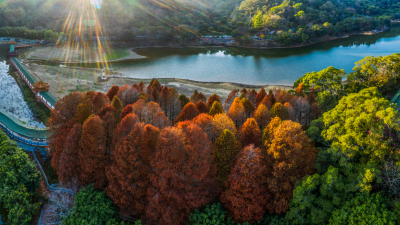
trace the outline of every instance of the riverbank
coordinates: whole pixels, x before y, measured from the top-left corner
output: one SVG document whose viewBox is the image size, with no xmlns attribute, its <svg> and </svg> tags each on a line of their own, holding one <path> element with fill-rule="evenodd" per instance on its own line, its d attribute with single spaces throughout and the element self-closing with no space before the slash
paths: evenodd
<svg viewBox="0 0 400 225">
<path fill-rule="evenodd" d="M 37 79 L 41 79 L 50 85 L 49 92 L 57 98 L 61 98 L 70 93 L 77 91 L 85 92 L 91 90 L 106 93 L 112 85 L 122 86 L 126 84 L 130 85 L 140 83 L 141 80 L 147 85 L 150 83 L 151 79 L 140 79 L 127 77 L 111 78 L 107 81 L 103 82 L 98 78 L 101 74 L 101 69 L 87 68 L 63 67 L 39 65 L 25 60 L 20 61 L 30 73 Z M 230 92 L 234 89 L 240 90 L 244 88 L 259 91 L 262 87 L 267 90 L 280 88 L 288 90 L 292 88 L 291 86 L 281 85 L 251 85 L 226 82 L 203 82 L 185 79 L 169 78 L 157 78 L 161 83 L 177 90 L 179 94 L 184 94 L 188 96 L 192 95 L 193 91 L 197 89 L 200 92 L 207 96 L 209 96 L 215 93 L 219 95 L 224 99 L 228 96 Z"/>
</svg>

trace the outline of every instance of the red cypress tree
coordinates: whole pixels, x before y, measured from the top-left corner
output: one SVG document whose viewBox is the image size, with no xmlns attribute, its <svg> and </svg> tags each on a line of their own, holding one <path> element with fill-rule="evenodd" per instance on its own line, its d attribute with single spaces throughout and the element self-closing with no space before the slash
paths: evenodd
<svg viewBox="0 0 400 225">
<path fill-rule="evenodd" d="M 156 148 L 159 138 L 160 133 L 160 129 L 156 127 L 149 124 L 148 124 L 144 126 L 143 136 L 142 139 L 142 147 L 141 156 L 145 164 L 150 164 L 150 161 L 156 150 Z"/>
<path fill-rule="evenodd" d="M 286 90 L 281 90 L 278 95 L 276 94 L 275 93 L 276 98 L 276 102 L 281 102 L 279 103 L 283 104 L 287 102 L 290 102 L 293 98 L 295 96 L 290 95 Z"/>
<path fill-rule="evenodd" d="M 48 122 L 48 126 L 51 127 L 52 134 L 54 134 L 50 136 L 49 141 L 51 142 L 52 137 L 58 136 L 57 135 L 59 126 L 58 125 L 64 124 L 68 122 L 76 115 L 77 111 L 77 107 L 83 97 L 83 94 L 78 92 L 74 92 L 65 96 L 56 102 L 55 109 L 51 111 L 51 115 Z"/>
<path fill-rule="evenodd" d="M 261 89 L 257 94 L 255 98 L 255 105 L 258 106 L 267 94 L 266 93 L 264 89 L 265 88 L 261 88 Z"/>
<path fill-rule="evenodd" d="M 103 117 L 102 118 L 103 122 L 103 126 L 105 130 L 106 138 L 106 144 L 107 154 L 110 155 L 113 148 L 113 135 L 114 131 L 117 126 L 117 118 L 113 112 L 107 112 L 105 116 Z"/>
<path fill-rule="evenodd" d="M 201 113 L 203 114 L 200 114 L 192 120 L 195 123 L 207 134 L 210 140 L 213 136 L 213 117 L 205 113 Z"/>
<path fill-rule="evenodd" d="M 130 113 L 122 119 L 120 123 L 117 126 L 113 133 L 113 143 L 114 147 L 117 147 L 118 143 L 122 142 L 127 135 L 131 132 L 134 127 L 135 124 L 140 122 L 139 121 L 137 117 L 134 113 Z"/>
<path fill-rule="evenodd" d="M 127 115 L 131 113 L 132 111 L 133 113 L 133 106 L 134 105 L 130 104 L 126 106 L 125 106 L 122 111 L 120 117 L 121 120 Z"/>
<path fill-rule="evenodd" d="M 82 132 L 82 125 L 78 123 L 74 125 L 74 126 L 66 137 L 66 140 L 64 144 L 64 149 L 60 157 L 60 162 L 59 169 L 57 172 L 58 177 L 60 182 L 63 186 L 67 185 L 71 183 L 78 178 L 79 172 L 78 167 L 79 169 L 79 164 L 78 153 L 80 148 L 79 144 Z"/>
<path fill-rule="evenodd" d="M 163 111 L 162 110 L 158 104 L 159 103 L 153 102 L 149 102 L 143 110 L 142 113 L 142 121 L 147 124 L 151 124 L 151 121 L 152 123 L 154 117 L 159 113 Z"/>
<path fill-rule="evenodd" d="M 145 100 L 141 99 L 140 98 L 137 102 L 132 105 L 132 109 L 134 113 L 138 116 L 139 120 L 141 121 L 143 120 L 142 116 L 143 118 L 143 112 L 146 106 L 146 104 Z"/>
<path fill-rule="evenodd" d="M 252 144 L 253 144 L 257 147 L 260 145 L 261 141 L 261 131 L 255 119 L 253 118 L 248 118 L 241 128 L 241 137 L 242 145 L 245 146 Z"/>
<path fill-rule="evenodd" d="M 191 102 L 187 104 L 186 104 L 179 115 L 178 116 L 175 120 L 174 122 L 176 123 L 187 120 L 190 120 L 194 118 L 200 114 L 196 106 Z"/>
<path fill-rule="evenodd" d="M 269 90 L 269 92 L 268 96 L 270 103 L 271 101 L 271 106 L 275 106 L 274 105 L 276 102 L 275 96 L 274 95 L 272 91 L 273 90 Z"/>
<path fill-rule="evenodd" d="M 150 187 L 148 190 L 149 198 L 149 204 L 146 211 L 146 214 L 153 224 L 167 225 L 168 224 L 185 224 L 190 214 L 194 209 L 205 205 L 217 195 L 219 190 L 218 185 L 215 179 L 216 169 L 212 162 L 212 157 L 213 147 L 211 142 L 207 139 L 207 135 L 196 125 L 193 122 L 187 121 L 179 124 L 179 128 L 169 127 L 162 130 L 160 136 L 155 155 L 151 160 Z"/>
<path fill-rule="evenodd" d="M 103 118 L 107 113 L 108 112 L 112 112 L 110 113 L 116 114 L 117 110 L 112 105 L 108 104 L 102 108 L 98 114 L 99 117 L 103 119 Z"/>
<path fill-rule="evenodd" d="M 207 103 L 208 108 L 211 108 L 214 102 L 216 101 L 220 103 L 221 105 L 221 99 L 219 95 L 218 97 L 218 95 L 214 93 L 214 94 L 210 96 L 207 102 Z"/>
<path fill-rule="evenodd" d="M 199 112 L 200 113 L 208 113 L 209 111 L 209 109 L 205 103 L 201 100 L 197 101 L 195 105 Z"/>
<path fill-rule="evenodd" d="M 144 92 L 146 87 L 144 83 L 143 82 L 142 80 L 138 85 L 140 91 L 143 92 Z"/>
<path fill-rule="evenodd" d="M 272 107 L 272 104 L 270 100 L 268 95 L 266 96 L 265 96 L 263 100 L 262 100 L 260 104 L 262 104 L 268 108 L 269 111 Z"/>
<path fill-rule="evenodd" d="M 171 93 L 170 89 L 166 86 L 162 88 L 160 95 L 160 104 L 164 111 L 164 113 L 166 113 L 167 115 L 168 109 L 168 108 L 171 96 L 170 97 Z"/>
<path fill-rule="evenodd" d="M 255 106 L 255 100 L 257 93 L 253 88 L 252 90 L 247 92 L 246 94 L 246 98 L 248 98 Z"/>
<path fill-rule="evenodd" d="M 49 144 L 50 152 L 52 157 L 51 162 L 53 169 L 57 171 L 59 167 L 60 159 L 62 153 L 64 149 L 65 141 L 66 143 L 66 138 L 70 131 L 73 127 L 76 122 L 72 120 L 66 124 L 62 124 L 57 127 L 57 129 L 55 129 L 56 133 L 53 133 L 50 140 L 49 139 Z"/>
<path fill-rule="evenodd" d="M 246 95 L 248 91 L 247 92 L 246 88 L 244 88 L 239 92 L 245 96 Z"/>
<path fill-rule="evenodd" d="M 284 105 L 285 109 L 286 108 L 288 112 L 289 119 L 293 121 L 296 121 L 295 112 L 294 108 L 292 106 L 289 102 L 286 102 Z"/>
<path fill-rule="evenodd" d="M 151 93 L 151 95 L 152 95 L 155 102 L 159 103 L 160 99 L 159 93 L 157 88 L 155 87 L 153 87 L 153 89 Z"/>
<path fill-rule="evenodd" d="M 103 127 L 102 121 L 99 116 L 95 116 L 90 118 L 84 123 L 82 131 L 82 135 L 81 139 L 79 143 L 80 148 L 78 153 L 79 161 L 79 166 L 80 176 L 79 174 L 80 183 L 84 186 L 94 183 L 96 188 L 100 189 L 105 187 L 106 181 L 105 169 L 108 165 L 108 159 L 106 149 L 106 136 L 105 131 Z"/>
<path fill-rule="evenodd" d="M 171 123 L 169 119 L 165 116 L 164 112 L 160 112 L 154 117 L 153 118 L 153 119 L 151 123 L 154 126 L 160 128 L 158 129 L 163 129 L 164 127 L 171 126 Z"/>
<path fill-rule="evenodd" d="M 266 204 L 267 206 L 269 196 L 265 187 L 267 170 L 265 161 L 260 149 L 253 146 L 255 145 L 251 145 L 244 148 L 238 155 L 236 163 L 233 167 L 229 179 L 229 188 L 222 193 L 221 197 L 221 201 L 225 208 L 227 208 L 236 222 L 244 223 L 248 221 L 250 223 L 261 220 L 266 210 Z"/>
<path fill-rule="evenodd" d="M 92 101 L 92 112 L 97 115 L 103 107 L 107 105 L 108 104 L 110 104 L 110 100 L 109 99 L 105 94 L 101 92 L 97 92 Z"/>
<path fill-rule="evenodd" d="M 119 90 L 119 86 L 117 85 L 113 85 L 109 90 L 106 95 L 109 99 L 111 102 L 114 97 L 115 96 L 116 96 Z"/>
<path fill-rule="evenodd" d="M 115 148 L 115 152 L 112 163 L 107 171 L 107 176 L 109 183 L 107 189 L 107 193 L 116 205 L 120 208 L 120 212 L 124 215 L 130 215 L 140 217 L 143 213 L 147 205 L 147 190 L 149 182 L 148 177 L 150 166 L 146 163 L 142 157 L 143 145 L 143 124 L 137 123 L 132 131 L 127 135 L 122 144 Z"/>
<path fill-rule="evenodd" d="M 158 90 L 160 90 L 161 86 L 161 83 L 157 80 L 159 79 L 155 79 L 152 84 L 152 86 L 156 88 Z"/>
</svg>

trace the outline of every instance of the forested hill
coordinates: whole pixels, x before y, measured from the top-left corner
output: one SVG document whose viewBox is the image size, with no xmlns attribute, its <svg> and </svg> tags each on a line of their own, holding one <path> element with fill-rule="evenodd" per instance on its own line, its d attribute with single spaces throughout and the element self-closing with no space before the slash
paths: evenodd
<svg viewBox="0 0 400 225">
<path fill-rule="evenodd" d="M 171 38 L 175 36 L 192 37 L 202 35 L 232 35 L 238 40 L 244 41 L 254 35 L 260 36 L 264 39 L 274 40 L 283 44 L 304 43 L 314 37 L 329 36 L 356 31 L 368 31 L 390 27 L 390 20 L 400 18 L 400 4 L 399 0 L 384 1 L 354 0 L 343 1 L 339 0 L 328 1 L 318 0 L 214 0 L 205 1 L 197 0 L 192 1 L 186 0 L 93 0 L 89 1 L 77 0 L 73 1 L 53 0 L 5 0 L 0 2 L 0 27 L 25 27 L 32 30 L 50 29 L 56 32 L 70 33 L 78 29 L 79 24 L 92 20 L 96 21 L 100 24 L 105 35 L 118 37 L 125 40 L 133 39 L 137 36 L 158 36 Z M 93 5 L 97 6 L 95 11 Z"/>
</svg>

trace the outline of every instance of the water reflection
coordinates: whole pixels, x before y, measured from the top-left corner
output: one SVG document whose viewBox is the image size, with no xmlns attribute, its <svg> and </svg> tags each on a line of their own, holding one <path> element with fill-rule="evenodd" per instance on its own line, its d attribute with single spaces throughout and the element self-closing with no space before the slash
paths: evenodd
<svg viewBox="0 0 400 225">
<path fill-rule="evenodd" d="M 351 72 L 355 62 L 367 56 L 389 55 L 400 51 L 400 26 L 398 25 L 385 32 L 373 35 L 356 35 L 341 39 L 319 43 L 305 47 L 261 50 L 257 49 L 233 47 L 229 48 L 212 47 L 202 48 L 146 48 L 134 50 L 137 54 L 146 56 L 148 58 L 118 61 L 112 63 L 113 68 L 130 77 L 147 79 L 156 77 L 161 78 L 174 77 L 202 81 L 232 82 L 250 84 L 285 84 L 292 85 L 294 81 L 307 72 L 316 71 L 332 66 Z M 62 65 L 85 67 L 98 67 L 96 63 L 89 64 L 75 63 L 64 64 Z M 59 66 L 61 63 L 45 62 L 46 65 Z M 35 61 L 43 64 L 43 61 Z"/>
</svg>

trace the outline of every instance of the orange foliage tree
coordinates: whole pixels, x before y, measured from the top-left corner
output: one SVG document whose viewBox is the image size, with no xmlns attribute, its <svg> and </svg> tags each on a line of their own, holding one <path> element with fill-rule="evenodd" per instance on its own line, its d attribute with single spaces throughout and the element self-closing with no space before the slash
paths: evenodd
<svg viewBox="0 0 400 225">
<path fill-rule="evenodd" d="M 239 98 L 235 98 L 227 114 L 234 122 L 237 127 L 241 126 L 244 121 L 246 117 L 246 114 L 245 109 L 242 103 Z"/>
<path fill-rule="evenodd" d="M 76 180 L 77 180 L 79 172 L 78 170 L 79 166 L 78 154 L 79 150 L 79 144 L 82 132 L 82 125 L 78 123 L 74 125 L 74 126 L 66 137 L 66 140 L 64 145 L 64 149 L 60 157 L 60 164 L 57 173 L 60 183 L 64 186 L 69 184 Z"/>
<path fill-rule="evenodd" d="M 177 123 L 183 121 L 190 120 L 194 118 L 200 114 L 199 111 L 195 105 L 191 102 L 187 104 L 186 104 L 178 116 L 175 120 L 174 122 Z"/>
<path fill-rule="evenodd" d="M 237 89 L 235 89 L 231 92 L 230 93 L 225 101 L 225 102 L 223 106 L 224 111 L 228 111 L 232 104 L 235 98 L 239 96 L 239 93 Z"/>
<path fill-rule="evenodd" d="M 105 131 L 102 124 L 102 121 L 99 116 L 95 116 L 88 119 L 84 124 L 82 130 L 82 135 L 81 139 L 79 143 L 80 148 L 78 153 L 79 161 L 79 179 L 82 185 L 86 186 L 94 182 L 96 188 L 100 189 L 104 187 L 106 184 L 105 168 L 108 164 L 108 156 L 106 150 L 106 137 Z"/>
<path fill-rule="evenodd" d="M 240 152 L 241 148 L 241 144 L 240 143 L 232 132 L 226 129 L 225 129 L 216 140 L 214 144 L 215 149 L 214 152 L 214 160 L 216 164 L 218 169 L 217 176 L 217 180 L 222 186 L 226 187 L 226 182 L 230 173 L 231 173 L 231 169 L 234 164 L 236 157 L 236 155 Z"/>
<path fill-rule="evenodd" d="M 267 192 L 265 184 L 267 181 L 266 176 L 267 170 L 265 161 L 260 149 L 254 147 L 254 144 L 246 147 L 238 154 L 236 162 L 229 177 L 229 188 L 223 192 L 221 196 L 221 201 L 225 208 L 227 208 L 236 222 L 243 223 L 248 221 L 250 223 L 261 220 L 266 210 L 266 206 L 268 202 L 269 196 Z"/>
<path fill-rule="evenodd" d="M 256 145 L 254 146 L 259 146 L 261 142 L 261 131 L 255 119 L 253 118 L 248 118 L 241 128 L 241 137 L 242 145 L 245 146 L 252 144 Z"/>
<path fill-rule="evenodd" d="M 266 96 L 265 96 L 263 100 L 262 100 L 260 104 L 262 104 L 268 108 L 270 110 L 272 108 L 272 104 L 270 100 L 268 95 Z"/>
<path fill-rule="evenodd" d="M 304 88 L 304 84 L 302 83 L 298 84 L 300 85 L 295 89 L 295 92 L 299 95 L 304 95 L 304 91 L 303 93 Z"/>
<path fill-rule="evenodd" d="M 215 141 L 225 129 L 229 130 L 230 131 L 236 136 L 238 135 L 236 127 L 232 120 L 224 113 L 225 114 L 218 114 L 213 117 L 212 128 L 212 138 L 211 136 L 212 141 Z"/>
<path fill-rule="evenodd" d="M 209 109 L 207 105 L 201 100 L 197 101 L 195 105 L 199 112 L 200 113 L 208 113 L 209 111 Z"/>
<path fill-rule="evenodd" d="M 289 206 L 289 202 L 292 197 L 296 182 L 302 179 L 305 175 L 314 173 L 314 163 L 317 151 L 302 129 L 300 124 L 289 120 L 286 120 L 281 123 L 272 133 L 266 142 L 267 156 L 267 165 L 270 165 L 270 173 L 268 173 L 268 183 L 267 185 L 268 191 L 271 195 L 271 198 L 267 207 L 270 213 L 282 214 L 286 212 Z"/>
<path fill-rule="evenodd" d="M 268 125 L 268 124 L 271 119 L 271 117 L 268 108 L 262 104 L 259 104 L 259 105 L 256 110 L 253 117 L 254 117 L 261 130 L 265 128 L 264 127 Z"/>
<path fill-rule="evenodd" d="M 149 204 L 146 210 L 146 216 L 151 220 L 151 224 L 169 225 L 170 224 L 185 224 L 190 214 L 194 209 L 205 205 L 217 195 L 219 190 L 218 185 L 215 179 L 216 169 L 212 162 L 213 147 L 211 142 L 207 139 L 207 135 L 197 125 L 190 121 L 178 123 L 178 127 L 168 127 L 162 130 L 160 135 L 155 154 L 150 163 L 151 166 L 150 179 L 151 184 L 148 190 L 149 200 Z"/>
<path fill-rule="evenodd" d="M 109 99 L 111 101 L 113 100 L 114 96 L 116 96 L 119 90 L 119 86 L 117 85 L 113 85 L 109 90 L 106 95 Z"/>
<path fill-rule="evenodd" d="M 112 163 L 107 171 L 108 185 L 106 189 L 107 193 L 116 205 L 120 208 L 120 212 L 124 215 L 130 215 L 140 217 L 143 213 L 147 205 L 147 190 L 149 182 L 148 177 L 150 169 L 149 165 L 142 156 L 145 147 L 143 142 L 144 132 L 143 124 L 136 123 L 134 129 L 127 135 L 122 144 L 115 148 L 115 152 Z"/>
<path fill-rule="evenodd" d="M 212 136 L 213 128 L 213 117 L 207 114 L 203 113 L 191 120 L 195 123 L 207 134 L 210 140 L 211 140 Z"/>
</svg>

